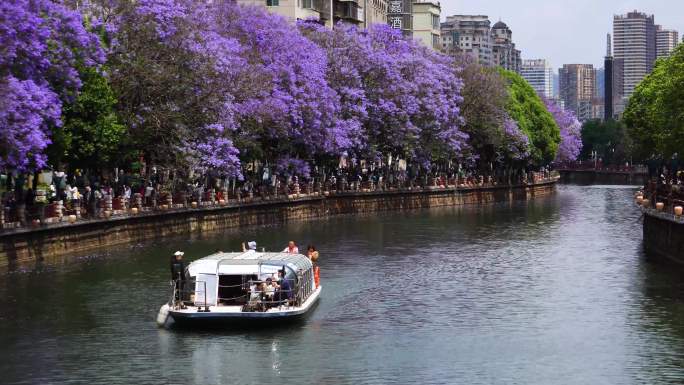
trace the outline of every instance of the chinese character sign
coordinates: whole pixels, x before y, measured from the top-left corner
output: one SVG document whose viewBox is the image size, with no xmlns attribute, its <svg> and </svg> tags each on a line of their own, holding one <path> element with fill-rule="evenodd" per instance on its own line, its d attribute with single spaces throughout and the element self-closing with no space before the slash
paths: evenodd
<svg viewBox="0 0 684 385">
<path fill-rule="evenodd" d="M 390 17 L 390 23 L 393 29 L 401 29 L 402 27 L 402 17 L 398 16 L 394 16 L 396 17 Z"/>
<path fill-rule="evenodd" d="M 403 12 L 402 1 L 400 0 L 394 0 L 390 1 L 389 9 L 389 13 L 401 13 Z"/>
</svg>

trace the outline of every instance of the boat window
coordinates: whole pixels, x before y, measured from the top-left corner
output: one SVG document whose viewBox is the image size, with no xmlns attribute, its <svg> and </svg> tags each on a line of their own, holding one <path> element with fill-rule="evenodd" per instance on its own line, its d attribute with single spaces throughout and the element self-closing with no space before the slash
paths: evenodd
<svg viewBox="0 0 684 385">
<path fill-rule="evenodd" d="M 242 305 L 246 303 L 248 298 L 250 280 L 256 281 L 257 279 L 256 275 L 219 275 L 218 302 L 222 305 Z"/>
</svg>

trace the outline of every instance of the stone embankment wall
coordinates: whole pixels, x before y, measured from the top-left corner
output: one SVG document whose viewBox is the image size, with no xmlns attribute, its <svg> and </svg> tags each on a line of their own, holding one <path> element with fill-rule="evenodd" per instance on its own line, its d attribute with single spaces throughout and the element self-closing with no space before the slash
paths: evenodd
<svg viewBox="0 0 684 385">
<path fill-rule="evenodd" d="M 596 184 L 605 185 L 645 185 L 648 179 L 647 173 L 637 172 L 598 171 L 592 170 L 560 170 L 561 182 L 564 183 L 586 185 Z"/>
<path fill-rule="evenodd" d="M 659 212 L 653 209 L 643 209 L 643 236 L 644 246 L 648 254 L 654 256 L 668 259 L 680 264 L 684 264 L 684 219 L 665 212 Z"/>
<path fill-rule="evenodd" d="M 356 214 L 395 210 L 403 210 L 532 199 L 536 196 L 547 195 L 555 191 L 556 179 L 531 185 L 475 188 L 444 188 L 374 192 L 356 192 L 314 197 L 246 202 L 225 206 L 150 213 L 131 216 L 114 217 L 106 220 L 81 221 L 73 224 L 66 223 L 44 228 L 18 230 L 0 235 L 0 266 L 25 266 L 67 255 L 76 255 L 101 248 L 119 244 L 136 243 L 178 235 L 216 232 L 227 229 L 308 220 L 342 214 Z"/>
</svg>

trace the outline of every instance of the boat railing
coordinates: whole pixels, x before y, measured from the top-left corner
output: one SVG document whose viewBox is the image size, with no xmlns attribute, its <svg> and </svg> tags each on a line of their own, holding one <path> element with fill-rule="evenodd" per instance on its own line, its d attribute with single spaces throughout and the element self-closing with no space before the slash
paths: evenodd
<svg viewBox="0 0 684 385">
<path fill-rule="evenodd" d="M 241 295 L 233 297 L 217 297 L 217 303 L 234 301 L 244 299 L 246 304 L 253 302 L 257 302 L 264 305 L 272 306 L 291 305 L 296 306 L 300 305 L 307 299 L 310 292 L 304 288 L 311 286 L 307 280 L 300 279 L 296 280 L 291 278 L 287 280 L 293 282 L 292 288 L 287 290 L 251 290 L 249 285 L 238 284 L 234 285 L 217 285 L 217 288 L 230 288 L 243 287 L 249 291 Z M 187 302 L 197 305 L 198 308 L 204 307 L 204 311 L 209 311 L 209 303 L 207 303 L 207 282 L 203 281 L 195 281 L 195 288 L 186 281 L 180 280 L 172 281 L 173 289 L 169 302 L 172 306 L 174 310 L 182 309 Z M 257 284 L 265 283 L 267 281 L 250 281 Z M 203 301 L 197 301 L 198 294 L 202 298 L 203 296 Z M 201 290 L 197 290 L 197 285 L 201 285 Z M 255 294 L 258 298 L 252 298 Z"/>
<path fill-rule="evenodd" d="M 185 303 L 189 302 L 196 305 L 198 304 L 197 295 L 200 294 L 204 300 L 198 308 L 204 307 L 204 311 L 209 312 L 209 305 L 207 302 L 207 294 L 206 281 L 196 281 L 194 288 L 189 285 L 187 281 L 181 280 L 175 280 L 172 282 L 173 288 L 171 298 L 169 302 L 174 310 L 185 308 Z M 202 290 L 197 290 L 197 284 L 202 284 Z"/>
</svg>

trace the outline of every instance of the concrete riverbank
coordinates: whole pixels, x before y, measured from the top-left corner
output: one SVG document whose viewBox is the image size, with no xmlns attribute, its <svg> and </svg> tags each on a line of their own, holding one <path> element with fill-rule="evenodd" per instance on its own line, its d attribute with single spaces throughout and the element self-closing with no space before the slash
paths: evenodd
<svg viewBox="0 0 684 385">
<path fill-rule="evenodd" d="M 76 255 L 119 244 L 136 243 L 173 236 L 216 232 L 227 229 L 315 219 L 344 214 L 361 214 L 393 210 L 407 210 L 425 208 L 524 200 L 554 193 L 557 177 L 529 185 L 459 188 L 448 187 L 444 188 L 407 189 L 376 192 L 350 192 L 325 196 L 312 196 L 290 199 L 257 200 L 226 205 L 167 211 L 117 217 L 104 220 L 81 221 L 73 224 L 66 223 L 43 228 L 23 229 L 0 234 L 0 266 L 14 267 L 27 266 L 67 255 Z"/>
<path fill-rule="evenodd" d="M 660 212 L 651 208 L 643 209 L 643 240 L 646 251 L 651 255 L 661 258 L 665 258 L 680 264 L 684 264 L 684 218 L 665 212 Z"/>
<path fill-rule="evenodd" d="M 647 183 L 648 179 L 648 173 L 639 171 L 619 171 L 597 170 L 559 170 L 562 183 L 585 185 L 599 184 L 600 185 L 643 185 Z"/>
</svg>

